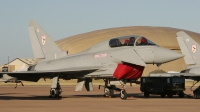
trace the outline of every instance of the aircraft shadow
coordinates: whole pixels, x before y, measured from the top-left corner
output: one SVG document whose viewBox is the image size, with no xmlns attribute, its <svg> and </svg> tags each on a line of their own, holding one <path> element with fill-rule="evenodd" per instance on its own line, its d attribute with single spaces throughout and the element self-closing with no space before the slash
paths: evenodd
<svg viewBox="0 0 200 112">
<path fill-rule="evenodd" d="M 0 95 L 12 95 L 17 94 L 19 93 L 0 93 Z"/>
<path fill-rule="evenodd" d="M 114 94 L 113 96 L 109 97 L 107 97 L 101 94 L 92 95 L 90 94 L 91 95 L 86 94 L 82 95 L 64 95 L 61 97 L 51 98 L 48 96 L 29 96 L 31 95 L 27 96 L 26 95 L 24 96 L 11 96 L 16 94 L 18 93 L 2 93 L 4 94 L 0 94 L 0 100 L 61 100 L 65 98 L 78 98 L 76 99 L 83 98 L 119 98 L 120 100 L 120 94 Z M 188 97 L 180 98 L 177 96 L 179 95 L 174 95 L 173 98 L 168 98 L 167 96 L 163 98 L 159 95 L 150 95 L 149 97 L 145 97 L 144 98 L 143 93 L 129 93 L 128 96 L 127 100 L 137 100 L 134 98 L 142 99 L 184 99 Z"/>
<path fill-rule="evenodd" d="M 151 93 L 149 97 L 144 97 L 143 93 L 129 93 L 128 96 L 129 101 L 131 97 L 133 100 L 133 98 L 146 99 L 182 99 L 189 98 L 185 96 L 184 98 L 179 98 L 179 96 L 177 95 L 175 95 L 171 98 L 166 97 L 168 96 L 164 97 L 164 98 L 159 95 L 151 95 Z M 109 98 L 107 97 L 103 96 L 105 95 L 100 94 L 98 95 L 75 95 L 65 97 L 67 98 L 79 98 L 84 97 L 93 98 Z M 111 97 L 108 97 L 111 98 L 120 98 L 120 94 L 115 94 Z"/>
<path fill-rule="evenodd" d="M 4 95 L 6 96 L 0 96 L 0 100 L 60 100 L 63 98 L 61 97 L 51 98 L 47 96 L 8 96 Z"/>
<path fill-rule="evenodd" d="M 94 94 L 96 95 L 92 94 L 94 95 L 88 94 L 74 95 L 68 96 L 64 96 L 64 98 L 85 98 L 83 97 L 87 98 L 85 97 L 92 98 L 120 98 L 120 94 L 119 93 L 117 94 L 112 95 L 114 96 L 107 97 L 102 94 Z M 135 93 L 137 94 L 133 93 L 135 94 L 130 93 L 130 95 L 129 93 L 127 97 L 129 98 L 133 98 L 135 95 L 140 96 L 141 96 L 142 99 L 142 93 Z"/>
</svg>

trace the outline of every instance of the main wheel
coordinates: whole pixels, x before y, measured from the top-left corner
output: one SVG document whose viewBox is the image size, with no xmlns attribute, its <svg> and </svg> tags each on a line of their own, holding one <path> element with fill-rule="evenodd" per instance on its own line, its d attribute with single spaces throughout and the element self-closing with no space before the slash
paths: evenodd
<svg viewBox="0 0 200 112">
<path fill-rule="evenodd" d="M 50 90 L 50 97 L 54 98 L 55 96 L 56 98 L 56 89 L 52 88 Z"/>
<path fill-rule="evenodd" d="M 55 97 L 59 97 L 61 93 L 59 89 L 51 88 L 50 91 L 50 97 L 54 98 Z"/>
<path fill-rule="evenodd" d="M 104 94 L 106 97 L 113 96 L 114 95 L 114 91 L 113 90 L 108 88 L 104 88 Z"/>
<path fill-rule="evenodd" d="M 127 98 L 127 94 L 125 90 L 121 90 L 120 95 L 120 96 L 122 100 L 126 100 Z"/>
</svg>

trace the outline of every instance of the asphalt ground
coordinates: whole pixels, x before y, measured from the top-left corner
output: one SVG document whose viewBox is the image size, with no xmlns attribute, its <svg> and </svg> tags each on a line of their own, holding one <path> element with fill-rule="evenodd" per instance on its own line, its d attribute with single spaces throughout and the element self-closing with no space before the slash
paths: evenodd
<svg viewBox="0 0 200 112">
<path fill-rule="evenodd" d="M 94 86 L 94 91 L 88 92 L 84 89 L 80 92 L 74 92 L 74 86 L 62 86 L 63 92 L 61 98 L 48 98 L 50 86 L 28 86 L 18 86 L 15 90 L 14 86 L 0 86 L 0 112 L 134 112 L 132 111 L 139 112 L 199 112 L 200 108 L 200 99 L 187 98 L 187 97 L 183 98 L 179 98 L 177 95 L 172 98 L 162 98 L 158 95 L 152 95 L 148 98 L 144 98 L 142 93 L 141 93 L 138 84 L 131 87 L 127 86 L 126 90 L 128 94 L 127 100 L 121 100 L 118 92 L 115 92 L 116 96 L 111 98 L 103 97 L 103 87 L 99 91 L 98 86 Z M 187 86 L 185 93 L 193 95 L 192 93 Z"/>
</svg>

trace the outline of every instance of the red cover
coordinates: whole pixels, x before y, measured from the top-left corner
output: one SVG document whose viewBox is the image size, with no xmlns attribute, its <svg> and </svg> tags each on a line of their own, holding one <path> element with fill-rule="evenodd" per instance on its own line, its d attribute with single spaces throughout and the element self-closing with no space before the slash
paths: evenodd
<svg viewBox="0 0 200 112">
<path fill-rule="evenodd" d="M 118 64 L 118 65 L 113 75 L 118 79 L 136 79 L 140 78 L 143 72 L 144 68 L 145 67 L 141 66 L 128 64 L 121 63 L 123 64 Z"/>
</svg>

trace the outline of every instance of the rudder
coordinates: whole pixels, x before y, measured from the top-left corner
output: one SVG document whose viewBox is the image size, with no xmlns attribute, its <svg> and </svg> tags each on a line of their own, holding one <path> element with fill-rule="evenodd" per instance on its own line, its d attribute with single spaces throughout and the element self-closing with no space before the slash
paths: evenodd
<svg viewBox="0 0 200 112">
<path fill-rule="evenodd" d="M 28 28 L 31 41 L 33 51 L 35 59 L 36 58 L 40 58 L 51 59 L 56 57 L 56 53 L 58 53 L 62 52 L 62 51 L 53 40 L 44 30 L 35 20 L 33 20 L 29 22 L 29 26 Z"/>
</svg>

